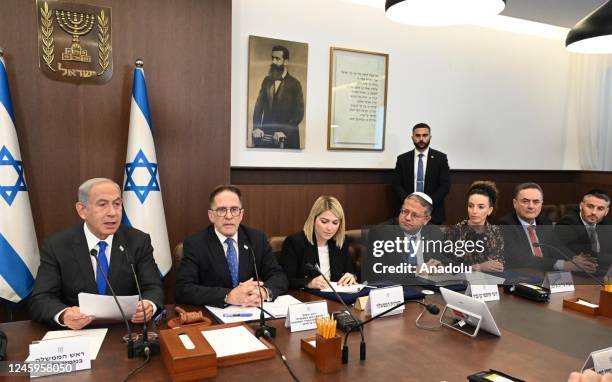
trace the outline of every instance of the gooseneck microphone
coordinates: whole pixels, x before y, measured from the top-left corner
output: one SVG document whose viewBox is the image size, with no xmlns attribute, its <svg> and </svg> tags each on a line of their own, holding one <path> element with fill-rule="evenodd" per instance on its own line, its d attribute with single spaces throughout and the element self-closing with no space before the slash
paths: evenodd
<svg viewBox="0 0 612 382">
<path fill-rule="evenodd" d="M 361 337 L 360 348 L 360 360 L 366 360 L 366 345 L 364 337 L 363 330 L 361 323 L 353 314 L 344 301 L 324 274 L 318 266 L 306 262 L 305 267 L 307 271 L 316 273 L 322 276 L 327 285 L 330 287 L 339 301 L 344 307 L 347 313 L 352 317 L 355 322 L 359 323 L 357 327 L 359 329 Z M 344 364 L 348 363 L 348 359 L 349 349 L 347 343 L 348 333 L 352 332 L 355 329 L 350 329 L 345 335 L 345 340 L 342 349 L 342 363 Z"/>
<path fill-rule="evenodd" d="M 141 356 L 147 358 L 155 354 L 159 354 L 160 349 L 159 346 L 159 342 L 155 341 L 149 342 L 148 335 L 148 326 L 146 318 L 146 314 L 143 325 L 142 342 L 135 345 L 135 356 Z M 139 302 L 143 312 L 145 311 L 143 299 L 136 272 L 133 259 L 130 254 L 129 248 L 125 248 L 125 254 L 128 261 L 134 278 L 138 293 L 139 297 Z"/>
<path fill-rule="evenodd" d="M 364 321 L 359 323 L 359 329 L 361 330 L 364 325 L 392 311 L 397 308 L 410 303 L 415 303 L 420 305 L 424 307 L 430 314 L 436 315 L 440 312 L 439 307 L 433 304 L 426 304 L 420 301 L 414 300 L 406 300 L 400 303 L 399 303 L 376 315 L 371 317 Z M 345 334 L 344 343 L 346 344 L 351 331 L 350 331 Z"/>
<path fill-rule="evenodd" d="M 299 380 L 289 364 L 286 357 L 283 354 L 273 339 L 276 335 L 276 328 L 266 325 L 265 316 L 265 311 L 263 307 L 263 296 L 259 292 L 260 300 L 260 304 L 259 308 L 260 312 L 260 322 L 258 327 L 255 332 L 255 336 L 258 338 L 262 337 L 266 339 L 274 346 L 276 351 L 290 375 L 295 382 L 299 382 Z M 258 282 L 258 288 L 261 288 L 261 281 L 259 277 L 256 260 L 252 247 L 249 235 L 245 228 L 244 231 L 247 243 L 243 245 L 243 248 L 249 252 L 252 258 L 257 284 Z"/>
<path fill-rule="evenodd" d="M 259 292 L 260 302 L 260 320 L 259 327 L 256 329 L 255 334 L 258 339 L 262 337 L 266 338 L 270 337 L 275 338 L 276 336 L 276 328 L 266 325 L 265 312 L 263 306 L 263 296 Z M 256 262 L 256 258 L 253 251 L 249 241 L 246 242 L 249 244 L 244 244 L 242 247 L 250 253 L 253 264 L 254 269 L 257 283 L 260 289 L 262 284 L 259 276 Z"/>
<path fill-rule="evenodd" d="M 543 243 L 532 243 L 533 248 L 543 247 L 547 247 L 552 249 L 563 257 L 565 260 L 570 262 L 575 265 L 578 269 L 584 273 L 590 278 L 596 282 L 596 283 L 602 287 L 604 287 L 604 283 L 603 283 L 596 278 L 575 262 L 567 255 L 562 251 L 555 246 L 549 244 Z"/>
<path fill-rule="evenodd" d="M 107 276 L 100 266 L 98 259 L 98 253 L 96 249 L 91 249 L 90 254 L 95 260 L 98 268 L 111 292 L 115 302 L 120 311 L 121 315 L 124 320 L 127 329 L 128 335 L 128 339 L 127 343 L 128 347 L 128 358 L 134 358 L 134 343 L 132 337 L 132 331 L 126 316 L 118 300 L 117 296 L 108 279 Z"/>
</svg>

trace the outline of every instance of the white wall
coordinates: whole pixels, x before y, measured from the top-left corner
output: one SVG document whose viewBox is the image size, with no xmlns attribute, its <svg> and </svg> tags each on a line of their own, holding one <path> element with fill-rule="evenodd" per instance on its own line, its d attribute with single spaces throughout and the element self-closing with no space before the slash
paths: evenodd
<svg viewBox="0 0 612 382">
<path fill-rule="evenodd" d="M 426 122 L 432 126 L 432 147 L 448 153 L 451 169 L 578 169 L 574 139 L 566 142 L 566 99 L 569 57 L 561 41 L 472 26 L 433 28 L 412 27 L 393 23 L 385 18 L 384 10 L 335 0 L 233 0 L 232 51 L 232 124 L 231 165 L 261 167 L 358 168 L 393 168 L 397 155 L 413 148 L 409 137 L 411 128 L 417 122 Z M 248 41 L 249 34 L 309 43 L 309 55 L 305 149 L 300 151 L 246 149 Z M 327 150 L 327 135 L 329 50 L 330 46 L 389 53 L 389 77 L 385 150 L 381 152 L 339 152 Z"/>
</svg>

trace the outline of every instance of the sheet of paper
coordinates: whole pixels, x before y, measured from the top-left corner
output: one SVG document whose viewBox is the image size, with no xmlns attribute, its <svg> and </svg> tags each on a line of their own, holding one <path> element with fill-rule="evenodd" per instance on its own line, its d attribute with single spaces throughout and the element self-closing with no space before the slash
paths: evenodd
<svg viewBox="0 0 612 382">
<path fill-rule="evenodd" d="M 301 303 L 302 302 L 290 295 L 283 295 L 276 298 L 275 302 L 264 302 L 264 309 L 271 314 L 275 318 L 283 318 L 287 316 L 288 306 Z"/>
<path fill-rule="evenodd" d="M 204 306 L 212 313 L 213 313 L 220 322 L 225 323 L 245 322 L 259 319 L 260 315 L 260 310 L 256 307 L 244 307 L 231 305 L 225 308 L 221 308 L 210 306 Z M 270 314 L 265 314 L 266 319 L 282 318 L 286 317 L 288 306 L 294 304 L 299 304 L 300 301 L 289 295 L 281 295 L 273 302 L 264 302 L 264 310 Z"/>
<path fill-rule="evenodd" d="M 90 346 L 90 354 L 91 360 L 95 360 L 104 340 L 105 337 L 108 330 L 107 328 L 101 328 L 97 329 L 69 330 L 48 331 L 45 335 L 40 341 L 45 341 L 57 339 L 61 338 L 82 337 L 87 337 L 91 339 Z"/>
<path fill-rule="evenodd" d="M 267 349 L 267 347 L 260 341 L 247 329 L 243 326 L 235 326 L 237 327 L 226 328 L 215 330 L 209 330 L 201 332 L 206 340 L 216 352 L 218 358 L 233 355 L 247 353 Z"/>
<path fill-rule="evenodd" d="M 362 284 L 344 285 L 340 285 L 339 286 L 337 282 L 331 282 L 331 285 L 335 288 L 338 293 L 349 293 L 353 294 L 359 292 L 366 286 Z M 320 290 L 323 292 L 333 292 L 331 288 L 327 288 Z"/>
<path fill-rule="evenodd" d="M 580 299 L 575 303 L 582 305 L 592 308 L 598 308 L 599 306 L 590 302 Z"/>
<path fill-rule="evenodd" d="M 78 293 L 80 312 L 90 315 L 94 315 L 98 319 L 124 320 L 112 296 L 84 293 Z M 117 296 L 120 304 L 128 320 L 135 312 L 138 300 L 137 294 L 132 296 Z"/>
</svg>

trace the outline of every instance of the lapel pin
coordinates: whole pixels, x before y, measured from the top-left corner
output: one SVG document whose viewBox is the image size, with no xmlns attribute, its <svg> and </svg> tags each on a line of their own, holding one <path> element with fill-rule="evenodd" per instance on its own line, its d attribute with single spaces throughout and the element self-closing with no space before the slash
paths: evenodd
<svg viewBox="0 0 612 382">
<path fill-rule="evenodd" d="M 121 245 L 120 244 L 119 248 L 122 253 L 124 250 L 123 246 Z"/>
</svg>

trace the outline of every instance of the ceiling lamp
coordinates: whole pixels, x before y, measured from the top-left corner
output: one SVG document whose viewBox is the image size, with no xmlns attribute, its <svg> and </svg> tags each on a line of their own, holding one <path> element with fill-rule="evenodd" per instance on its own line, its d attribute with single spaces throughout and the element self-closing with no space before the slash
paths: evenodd
<svg viewBox="0 0 612 382">
<path fill-rule="evenodd" d="M 608 1 L 578 22 L 569 32 L 566 38 L 566 47 L 569 52 L 588 54 L 588 53 L 597 54 L 612 53 L 612 1 Z"/>
<path fill-rule="evenodd" d="M 505 0 L 386 0 L 385 7 L 387 17 L 392 20 L 398 23 L 421 26 L 439 26 L 463 24 L 469 23 L 485 17 L 499 14 L 505 7 Z"/>
</svg>

